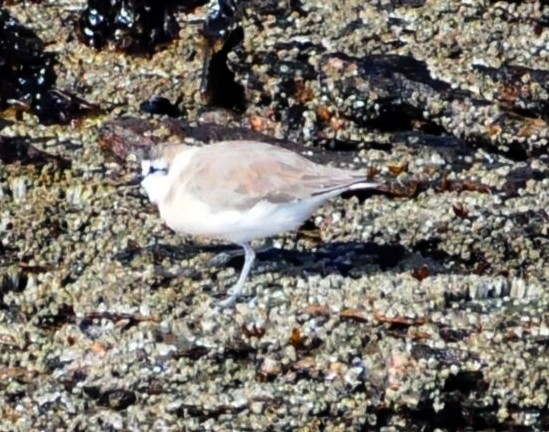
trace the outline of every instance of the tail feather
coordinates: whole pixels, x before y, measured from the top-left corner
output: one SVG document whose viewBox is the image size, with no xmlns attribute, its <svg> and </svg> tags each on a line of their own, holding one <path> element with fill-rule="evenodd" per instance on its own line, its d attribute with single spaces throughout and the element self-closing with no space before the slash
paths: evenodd
<svg viewBox="0 0 549 432">
<path fill-rule="evenodd" d="M 380 183 L 364 181 L 360 181 L 358 182 L 350 185 L 345 189 L 348 190 L 369 189 L 375 189 L 382 185 Z"/>
<path fill-rule="evenodd" d="M 349 183 L 339 184 L 339 185 L 323 189 L 313 194 L 313 196 L 324 195 L 333 193 L 336 194 L 351 190 L 370 189 L 376 189 L 382 185 L 379 183 L 368 181 L 364 179 L 360 179 Z"/>
</svg>

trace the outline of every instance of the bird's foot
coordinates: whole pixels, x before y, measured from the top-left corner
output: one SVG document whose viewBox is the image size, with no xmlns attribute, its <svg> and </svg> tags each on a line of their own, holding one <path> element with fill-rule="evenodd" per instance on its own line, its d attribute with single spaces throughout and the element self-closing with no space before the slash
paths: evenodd
<svg viewBox="0 0 549 432">
<path fill-rule="evenodd" d="M 231 309 L 235 307 L 236 305 L 236 301 L 238 298 L 238 296 L 232 295 L 221 301 L 216 302 L 216 306 L 220 308 L 221 309 Z"/>
</svg>

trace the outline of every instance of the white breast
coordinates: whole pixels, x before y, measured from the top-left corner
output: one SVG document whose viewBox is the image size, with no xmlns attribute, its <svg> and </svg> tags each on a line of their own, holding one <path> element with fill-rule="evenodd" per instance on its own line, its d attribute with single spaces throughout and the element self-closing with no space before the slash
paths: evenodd
<svg viewBox="0 0 549 432">
<path fill-rule="evenodd" d="M 145 190 L 151 202 L 157 205 L 163 200 L 168 190 L 169 186 L 169 182 L 168 177 L 166 174 L 158 172 L 159 173 L 154 173 L 147 176 L 142 180 L 141 185 Z"/>
</svg>

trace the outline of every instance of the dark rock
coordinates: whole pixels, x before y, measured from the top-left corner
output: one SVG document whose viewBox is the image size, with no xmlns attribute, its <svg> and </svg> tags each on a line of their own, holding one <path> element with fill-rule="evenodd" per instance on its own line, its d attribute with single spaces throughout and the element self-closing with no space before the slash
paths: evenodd
<svg viewBox="0 0 549 432">
<path fill-rule="evenodd" d="M 172 104 L 169 100 L 163 97 L 153 96 L 153 97 L 145 101 L 140 104 L 140 110 L 147 113 L 154 114 L 162 115 L 166 115 L 170 117 L 179 117 L 183 114 L 176 104 Z"/>
<path fill-rule="evenodd" d="M 188 4 L 192 8 L 201 2 L 193 1 L 189 2 L 174 0 L 163 1 L 145 0 L 88 0 L 87 6 L 81 13 L 77 25 L 77 35 L 80 41 L 93 48 L 99 50 L 105 47 L 111 41 L 116 49 L 125 52 L 135 54 L 151 54 L 161 46 L 170 42 L 178 35 L 179 27 L 176 21 L 174 13 L 178 5 L 184 6 Z"/>
<path fill-rule="evenodd" d="M 125 160 L 130 154 L 139 154 L 155 145 L 156 141 L 153 138 L 144 136 L 146 132 L 152 129 L 151 124 L 146 121 L 136 118 L 122 118 L 117 120 L 105 122 L 100 129 L 98 138 L 100 148 L 121 161 Z"/>
<path fill-rule="evenodd" d="M 5 137 L 0 137 L 0 161 L 7 164 L 11 164 L 18 163 L 22 165 L 33 165 L 37 167 L 41 167 L 47 164 L 52 164 L 59 169 L 69 169 L 71 165 L 70 161 L 58 156 L 54 156 L 38 149 L 29 143 L 28 139 L 20 137 L 11 138 Z"/>
<path fill-rule="evenodd" d="M 44 51 L 44 44 L 33 30 L 22 25 L 4 9 L 0 9 L 0 110 L 11 108 L 17 111 L 29 111 L 37 116 L 43 124 L 67 123 L 73 119 L 92 112 L 97 112 L 98 108 L 75 96 L 55 88 L 56 76 L 54 68 L 56 61 L 55 55 Z"/>
<path fill-rule="evenodd" d="M 535 118 L 540 117 L 546 121 L 549 121 L 549 101 L 540 95 L 544 94 L 538 90 L 543 89 L 545 93 L 549 92 L 549 71 L 518 66 L 509 65 L 497 68 L 480 65 L 475 65 L 474 69 L 491 78 L 499 84 L 496 97 L 503 108 L 526 117 L 530 117 Z"/>
<path fill-rule="evenodd" d="M 245 98 L 243 86 L 235 81 L 235 74 L 227 65 L 228 54 L 244 40 L 244 33 L 242 27 L 238 25 L 237 4 L 232 0 L 219 0 L 217 6 L 206 20 L 202 29 L 202 33 L 206 41 L 206 48 L 204 52 L 204 59 L 202 75 L 201 90 L 203 97 L 208 105 L 226 108 L 241 112 L 245 110 Z"/>
</svg>

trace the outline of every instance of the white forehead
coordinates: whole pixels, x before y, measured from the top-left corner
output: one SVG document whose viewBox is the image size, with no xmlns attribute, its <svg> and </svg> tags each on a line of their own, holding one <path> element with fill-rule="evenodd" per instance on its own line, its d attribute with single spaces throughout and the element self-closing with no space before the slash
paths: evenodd
<svg viewBox="0 0 549 432">
<path fill-rule="evenodd" d="M 152 161 L 148 160 L 143 160 L 141 163 L 141 170 L 143 175 L 145 175 L 149 172 L 152 165 L 151 164 Z"/>
</svg>

